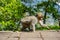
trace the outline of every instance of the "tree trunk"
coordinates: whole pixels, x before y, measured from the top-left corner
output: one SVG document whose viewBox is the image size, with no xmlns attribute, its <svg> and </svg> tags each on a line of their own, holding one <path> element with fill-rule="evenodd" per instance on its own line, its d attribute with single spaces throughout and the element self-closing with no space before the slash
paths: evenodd
<svg viewBox="0 0 60 40">
<path fill-rule="evenodd" d="M 43 23 L 45 24 L 46 22 L 46 16 L 47 14 L 45 10 L 44 19 Z"/>
<path fill-rule="evenodd" d="M 59 22 L 59 27 L 60 25 L 60 19 L 58 20 Z"/>
<path fill-rule="evenodd" d="M 59 27 L 60 25 L 60 20 L 59 22 Z"/>
</svg>

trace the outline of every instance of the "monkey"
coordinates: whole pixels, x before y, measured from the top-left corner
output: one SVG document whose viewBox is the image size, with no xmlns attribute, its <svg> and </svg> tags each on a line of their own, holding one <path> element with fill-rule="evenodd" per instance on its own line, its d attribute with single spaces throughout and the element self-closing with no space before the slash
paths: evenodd
<svg viewBox="0 0 60 40">
<path fill-rule="evenodd" d="M 42 27 L 41 20 L 43 17 L 42 13 L 37 13 L 36 16 L 27 16 L 21 19 L 22 27 L 23 25 L 22 30 L 23 30 L 27 28 L 29 28 L 29 31 L 31 27 L 33 30 L 34 33 L 35 31 L 35 26 L 38 22 Z M 45 25 L 46 24 L 42 25 L 45 26 Z"/>
</svg>

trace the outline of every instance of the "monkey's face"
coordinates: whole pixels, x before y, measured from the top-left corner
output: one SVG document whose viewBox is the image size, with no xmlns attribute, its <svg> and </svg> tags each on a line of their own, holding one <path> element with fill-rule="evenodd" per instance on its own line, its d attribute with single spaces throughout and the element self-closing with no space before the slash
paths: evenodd
<svg viewBox="0 0 60 40">
<path fill-rule="evenodd" d="M 41 14 L 37 14 L 36 16 L 38 20 L 39 20 L 43 19 L 43 15 Z"/>
</svg>

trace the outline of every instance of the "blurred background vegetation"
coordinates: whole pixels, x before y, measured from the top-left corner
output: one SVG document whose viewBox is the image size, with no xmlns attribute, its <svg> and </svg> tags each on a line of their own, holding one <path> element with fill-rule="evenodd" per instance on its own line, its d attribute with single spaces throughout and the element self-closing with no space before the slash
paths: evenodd
<svg viewBox="0 0 60 40">
<path fill-rule="evenodd" d="M 47 0 L 45 1 L 41 0 L 43 1 L 31 0 L 0 0 L 0 30 L 4 31 L 5 30 L 16 31 L 14 30 L 19 31 L 20 31 L 20 19 L 23 18 L 27 11 L 29 14 L 30 15 L 34 15 L 38 12 L 43 12 L 44 14 L 44 25 L 46 23 L 46 19 L 48 14 L 50 15 L 51 14 L 55 21 L 57 18 L 58 23 L 59 21 L 59 26 L 60 26 L 60 16 L 58 12 L 58 8 L 54 7 L 59 4 L 55 3 L 59 0 Z M 53 28 L 51 27 L 53 26 L 50 27 L 51 29 L 60 29 L 60 27 L 59 27 L 55 26 L 54 25 Z M 42 29 L 42 28 L 38 28 L 38 24 L 37 27 L 36 25 L 37 29 Z M 35 2 L 35 3 L 34 4 L 34 2 Z M 33 3 L 33 4 L 32 5 L 32 3 Z M 43 28 L 43 29 L 44 29 L 45 28 Z"/>
</svg>

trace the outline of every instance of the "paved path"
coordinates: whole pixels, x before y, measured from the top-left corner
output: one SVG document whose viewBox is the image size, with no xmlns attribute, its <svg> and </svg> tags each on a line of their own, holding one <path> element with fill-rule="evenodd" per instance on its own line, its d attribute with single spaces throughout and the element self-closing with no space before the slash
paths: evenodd
<svg viewBox="0 0 60 40">
<path fill-rule="evenodd" d="M 0 30 L 0 40 L 60 40 L 60 31 L 58 32 L 54 30 L 49 30 L 45 31 L 41 31 L 31 32 L 16 32 L 9 31 L 7 32 L 3 31 L 1 32 Z"/>
</svg>

